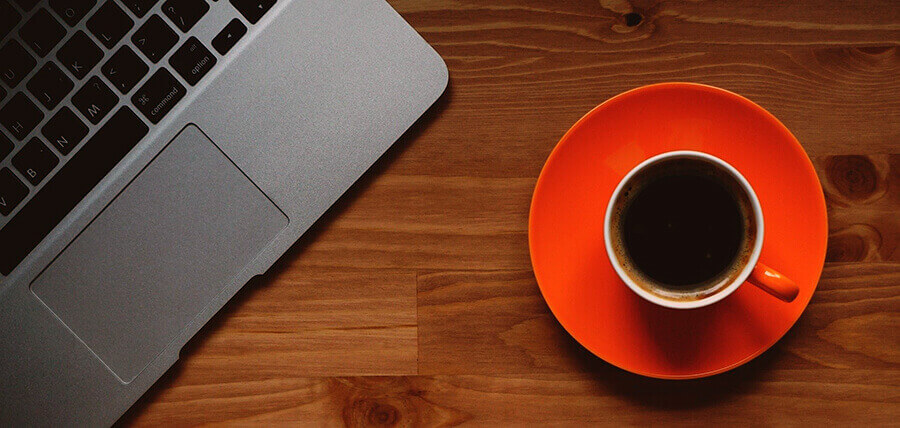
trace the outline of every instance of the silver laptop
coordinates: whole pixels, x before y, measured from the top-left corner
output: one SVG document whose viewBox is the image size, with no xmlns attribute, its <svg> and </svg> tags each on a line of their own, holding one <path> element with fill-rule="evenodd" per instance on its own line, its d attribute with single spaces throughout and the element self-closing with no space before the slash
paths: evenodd
<svg viewBox="0 0 900 428">
<path fill-rule="evenodd" d="M 117 420 L 177 359 L 181 348 L 252 276 L 262 274 L 376 161 L 445 90 L 448 72 L 436 52 L 383 0 L 0 0 L 0 295 L 0 425 L 109 425 Z"/>
</svg>

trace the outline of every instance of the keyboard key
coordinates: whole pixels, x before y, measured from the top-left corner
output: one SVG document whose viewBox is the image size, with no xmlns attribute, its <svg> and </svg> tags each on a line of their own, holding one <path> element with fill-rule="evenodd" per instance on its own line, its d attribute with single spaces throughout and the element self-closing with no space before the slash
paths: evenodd
<svg viewBox="0 0 900 428">
<path fill-rule="evenodd" d="M 91 123 L 98 124 L 111 110 L 118 102 L 118 97 L 98 77 L 94 76 L 72 97 L 72 103 Z"/>
<path fill-rule="evenodd" d="M 0 56 L 3 60 L 0 64 L 0 78 L 11 87 L 15 87 L 35 66 L 36 62 L 32 55 L 25 50 L 16 40 L 11 40 L 0 49 Z"/>
<path fill-rule="evenodd" d="M 119 162 L 150 130 L 128 107 L 122 107 L 83 146 L 44 186 L 0 231 L 0 242 L 13 242 L 17 245 L 0 245 L 0 274 L 8 275 L 40 242 Z"/>
<path fill-rule="evenodd" d="M 111 0 L 107 0 L 87 22 L 87 27 L 101 42 L 105 46 L 110 49 L 131 29 L 134 24 L 125 12 Z"/>
<path fill-rule="evenodd" d="M 6 98 L 7 93 L 5 89 L 1 86 L 0 87 L 0 101 L 1 101 Z"/>
<path fill-rule="evenodd" d="M 50 8 L 54 10 L 58 16 L 70 26 L 73 26 L 79 22 L 93 7 L 96 3 L 96 0 L 50 0 Z"/>
<path fill-rule="evenodd" d="M 205 0 L 167 0 L 162 7 L 163 12 L 182 32 L 187 32 L 211 9 Z"/>
<path fill-rule="evenodd" d="M 0 214 L 6 216 L 10 214 L 15 208 L 28 194 L 28 188 L 13 174 L 11 170 L 7 168 L 3 168 L 0 172 Z"/>
<path fill-rule="evenodd" d="M 123 0 L 123 2 L 134 14 L 140 18 L 143 18 L 146 14 L 159 0 Z"/>
<path fill-rule="evenodd" d="M 0 161 L 6 158 L 12 151 L 14 147 L 13 143 L 0 131 Z"/>
<path fill-rule="evenodd" d="M 21 19 L 21 15 L 5 0 L 0 0 L 0 39 L 1 39 L 11 32 Z"/>
<path fill-rule="evenodd" d="M 122 46 L 101 69 L 105 77 L 123 94 L 127 93 L 149 72 L 149 68 L 128 46 Z"/>
<path fill-rule="evenodd" d="M 0 110 L 0 122 L 18 140 L 23 140 L 38 123 L 43 119 L 44 115 L 37 106 L 22 93 L 18 91 Z"/>
<path fill-rule="evenodd" d="M 27 45 L 40 57 L 45 57 L 62 39 L 66 33 L 65 28 L 60 24 L 50 14 L 46 9 L 40 9 L 19 29 L 19 34 L 23 42 Z"/>
<path fill-rule="evenodd" d="M 47 62 L 34 75 L 27 84 L 28 91 L 50 111 L 73 89 L 74 85 L 72 81 L 63 73 L 55 63 L 51 62 Z"/>
<path fill-rule="evenodd" d="M 0 64 L 0 78 L 11 87 L 15 87 L 35 66 L 36 62 L 32 55 L 25 50 L 16 40 L 10 40 L 0 51 L 0 56 L 3 60 Z"/>
<path fill-rule="evenodd" d="M 63 155 L 67 155 L 81 142 L 88 132 L 88 128 L 69 108 L 64 106 L 46 123 L 42 129 L 43 136 Z"/>
<path fill-rule="evenodd" d="M 158 123 L 185 95 L 185 89 L 172 75 L 167 69 L 158 69 L 132 97 L 133 104 L 154 124 Z"/>
<path fill-rule="evenodd" d="M 99 62 L 103 58 L 103 53 L 99 47 L 82 31 L 77 31 L 57 52 L 57 57 L 62 64 L 78 79 L 83 79 Z"/>
<path fill-rule="evenodd" d="M 233 19 L 212 41 L 212 45 L 217 52 L 221 55 L 225 55 L 238 41 L 242 37 L 246 34 L 247 30 L 246 26 L 239 19 Z"/>
<path fill-rule="evenodd" d="M 13 0 L 14 2 L 20 6 L 23 10 L 27 12 L 33 8 L 38 2 L 40 0 Z"/>
<path fill-rule="evenodd" d="M 33 185 L 38 185 L 53 169 L 59 163 L 58 159 L 46 145 L 37 138 L 32 138 L 12 159 L 13 166 Z"/>
<path fill-rule="evenodd" d="M 262 17 L 276 2 L 275 0 L 230 0 L 231 4 L 251 23 L 254 24 L 258 22 Z"/>
<path fill-rule="evenodd" d="M 178 42 L 178 35 L 157 15 L 153 15 L 132 35 L 131 39 L 133 43 L 151 62 L 156 63 Z"/>
<path fill-rule="evenodd" d="M 215 56 L 194 37 L 190 37 L 169 59 L 170 65 L 192 86 L 199 82 L 203 76 L 207 74 L 217 62 Z"/>
</svg>

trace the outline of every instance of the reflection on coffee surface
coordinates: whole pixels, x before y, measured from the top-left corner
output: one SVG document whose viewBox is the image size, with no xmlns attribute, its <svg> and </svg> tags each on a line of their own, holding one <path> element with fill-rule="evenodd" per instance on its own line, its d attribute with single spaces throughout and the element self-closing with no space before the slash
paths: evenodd
<svg viewBox="0 0 900 428">
<path fill-rule="evenodd" d="M 672 298 L 697 299 L 713 294 L 739 275 L 753 247 L 755 232 L 748 197 L 735 178 L 715 164 L 699 159 L 675 158 L 652 165 L 632 177 L 623 189 L 616 202 L 612 226 L 613 241 L 624 269 L 641 286 L 649 291 Z"/>
</svg>

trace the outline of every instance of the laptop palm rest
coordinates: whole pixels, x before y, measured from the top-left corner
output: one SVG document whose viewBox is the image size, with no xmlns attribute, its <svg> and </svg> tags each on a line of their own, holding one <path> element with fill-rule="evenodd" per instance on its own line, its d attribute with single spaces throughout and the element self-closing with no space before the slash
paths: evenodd
<svg viewBox="0 0 900 428">
<path fill-rule="evenodd" d="M 288 219 L 195 125 L 189 125 L 124 189 L 32 283 L 32 291 L 124 382 L 130 382 L 174 340 L 180 336 L 189 322 L 262 251 L 277 233 L 288 224 Z"/>
</svg>

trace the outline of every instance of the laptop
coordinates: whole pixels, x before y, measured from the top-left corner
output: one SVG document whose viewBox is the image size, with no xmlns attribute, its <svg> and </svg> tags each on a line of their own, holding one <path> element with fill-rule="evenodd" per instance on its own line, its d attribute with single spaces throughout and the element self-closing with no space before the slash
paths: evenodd
<svg viewBox="0 0 900 428">
<path fill-rule="evenodd" d="M 383 0 L 0 0 L 0 425 L 112 425 L 178 358 L 180 349 L 251 277 L 264 273 L 439 97 L 447 85 L 447 69 L 437 53 Z"/>
</svg>

